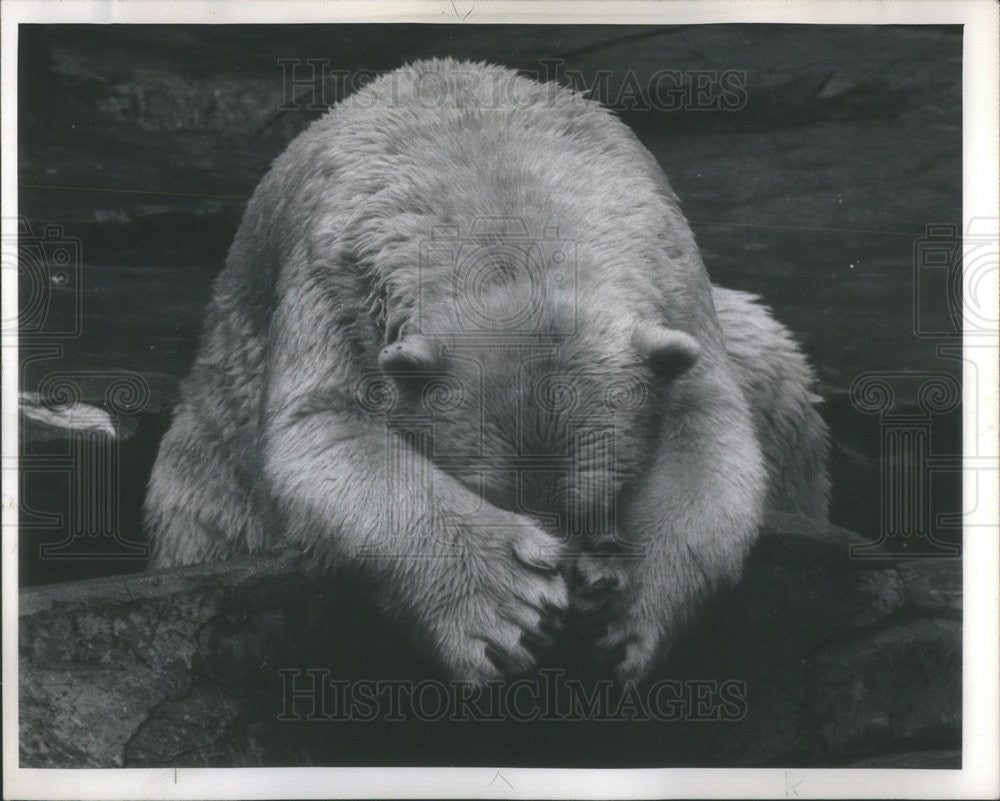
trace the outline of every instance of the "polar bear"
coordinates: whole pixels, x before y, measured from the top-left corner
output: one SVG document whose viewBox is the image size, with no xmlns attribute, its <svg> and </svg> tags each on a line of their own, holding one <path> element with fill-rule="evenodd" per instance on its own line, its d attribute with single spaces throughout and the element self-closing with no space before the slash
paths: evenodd
<svg viewBox="0 0 1000 801">
<path fill-rule="evenodd" d="M 355 570 L 381 612 L 412 633 L 412 641 L 453 677 L 480 682 L 532 669 L 573 606 L 583 609 L 608 587 L 618 610 L 593 636 L 592 649 L 621 681 L 645 677 L 716 586 L 736 579 L 768 504 L 821 517 L 826 510 L 826 430 L 814 407 L 811 370 L 791 337 L 751 295 L 711 287 L 691 231 L 659 166 L 625 125 L 603 107 L 566 88 L 534 82 L 502 67 L 444 59 L 418 62 L 381 77 L 320 118 L 277 159 L 251 199 L 214 290 L 203 339 L 151 476 L 145 511 L 157 566 L 188 564 L 292 545 L 308 552 L 319 567 Z"/>
</svg>

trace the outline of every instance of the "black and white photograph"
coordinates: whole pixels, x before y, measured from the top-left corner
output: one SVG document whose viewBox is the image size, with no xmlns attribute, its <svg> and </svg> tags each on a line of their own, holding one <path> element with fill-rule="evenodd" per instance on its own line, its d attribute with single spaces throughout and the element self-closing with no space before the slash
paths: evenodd
<svg viewBox="0 0 1000 801">
<path fill-rule="evenodd" d="M 542 797 L 995 797 L 1000 790 L 998 682 L 998 7 L 978 0 L 952 3 L 537 3 L 175 3 L 3 3 L 3 716 L 4 798 Z"/>
</svg>

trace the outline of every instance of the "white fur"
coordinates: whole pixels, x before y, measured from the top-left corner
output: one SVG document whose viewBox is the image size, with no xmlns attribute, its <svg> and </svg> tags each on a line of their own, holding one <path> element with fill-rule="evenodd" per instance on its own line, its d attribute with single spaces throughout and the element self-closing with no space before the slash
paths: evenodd
<svg viewBox="0 0 1000 801">
<path fill-rule="evenodd" d="M 550 569 L 568 552 L 551 525 L 508 505 L 522 423 L 533 427 L 533 443 L 560 444 L 588 467 L 554 494 L 598 504 L 605 465 L 624 503 L 617 520 L 647 555 L 628 564 L 606 560 L 596 567 L 622 572 L 628 607 L 597 648 L 626 647 L 618 676 L 643 676 L 715 584 L 737 577 L 769 494 L 785 505 L 825 506 L 826 478 L 798 475 L 803 466 L 823 465 L 825 431 L 808 403 L 809 370 L 785 331 L 745 295 L 713 291 L 677 199 L 651 157 L 624 125 L 604 108 L 565 89 L 535 83 L 500 67 L 440 60 L 406 66 L 351 96 L 296 139 L 275 163 L 252 197 L 214 292 L 202 345 L 152 474 L 146 512 L 158 565 L 185 564 L 294 542 L 322 564 L 348 566 L 363 575 L 383 612 L 406 623 L 414 641 L 454 675 L 481 680 L 500 675 L 487 644 L 515 671 L 535 662 L 520 638 L 538 634 L 547 608 L 565 609 L 570 599 L 564 576 Z M 550 225 L 576 249 L 573 286 L 553 291 L 547 273 L 537 286 L 489 289 L 480 300 L 499 309 L 522 292 L 546 291 L 543 320 L 467 350 L 442 347 L 449 376 L 462 378 L 472 406 L 439 418 L 432 453 L 403 418 L 384 415 L 362 398 L 378 379 L 386 316 L 445 343 L 458 327 L 456 267 L 422 262 L 422 249 L 437 226 L 450 225 L 467 235 L 479 218 L 519 218 L 537 240 Z M 623 378 L 649 401 L 617 416 L 621 437 L 613 459 L 580 439 L 580 424 L 567 413 L 541 417 L 517 382 L 542 382 L 553 370 L 565 374 L 587 403 L 583 429 L 612 408 L 606 391 Z M 660 377 L 634 346 L 637 328 L 662 325 L 698 359 L 682 376 Z M 471 473 L 445 466 L 435 454 L 465 454 L 483 482 L 484 500 Z"/>
</svg>

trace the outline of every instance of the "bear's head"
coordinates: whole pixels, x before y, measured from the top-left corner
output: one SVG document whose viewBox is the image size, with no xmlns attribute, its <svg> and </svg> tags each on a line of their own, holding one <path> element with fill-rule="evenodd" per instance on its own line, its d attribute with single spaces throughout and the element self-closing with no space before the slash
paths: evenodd
<svg viewBox="0 0 1000 801">
<path fill-rule="evenodd" d="M 392 382 L 394 398 L 387 420 L 403 439 L 493 505 L 530 516 L 559 535 L 603 536 L 613 529 L 616 500 L 654 451 L 666 393 L 699 358 L 699 344 L 691 335 L 654 321 L 634 320 L 620 308 L 601 308 L 595 297 L 582 304 L 574 287 L 544 271 L 523 271 L 503 260 L 475 281 L 454 272 L 408 302 L 389 310 L 379 364 L 382 374 Z"/>
</svg>

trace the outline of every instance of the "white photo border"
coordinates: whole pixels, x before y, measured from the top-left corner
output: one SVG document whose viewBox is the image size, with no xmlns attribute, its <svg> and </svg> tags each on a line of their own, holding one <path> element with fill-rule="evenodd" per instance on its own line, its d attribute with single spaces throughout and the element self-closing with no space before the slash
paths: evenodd
<svg viewBox="0 0 1000 801">
<path fill-rule="evenodd" d="M 322 768 L 53 770 L 20 768 L 18 753 L 17 421 L 18 359 L 15 334 L 5 332 L 2 353 L 3 539 L 3 716 L 4 798 L 140 799 L 380 797 L 704 798 L 802 797 L 996 798 L 1000 793 L 1000 702 L 998 646 L 1000 557 L 997 470 L 967 471 L 966 500 L 977 499 L 964 536 L 963 750 L 961 770 L 793 769 L 694 769 L 362 768 Z M 181 2 L 98 0 L 4 0 L 2 12 L 2 160 L 3 236 L 16 235 L 17 201 L 17 25 L 24 23 L 333 23 L 337 22 L 668 24 L 746 23 L 877 24 L 964 24 L 963 85 L 963 231 L 973 219 L 991 219 L 993 238 L 1000 208 L 998 18 L 998 5 L 992 0 L 760 0 L 676 0 L 669 2 L 486 1 L 472 2 L 281 2 L 277 0 L 185 0 Z M 998 463 L 998 351 L 965 333 L 965 387 L 978 386 L 978 398 L 964 397 L 964 451 L 995 467 Z M 17 315 L 17 281 L 5 280 L 2 289 L 3 319 Z M 978 289 L 998 298 L 996 269 Z"/>
</svg>

